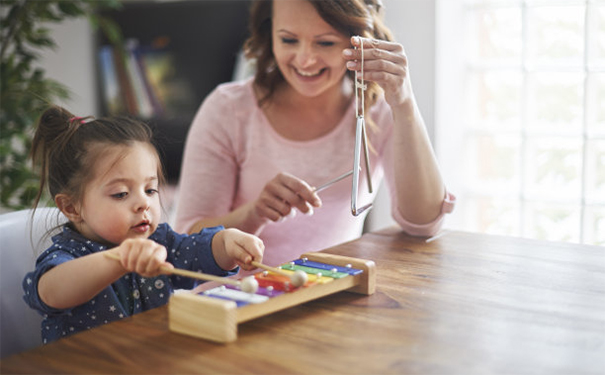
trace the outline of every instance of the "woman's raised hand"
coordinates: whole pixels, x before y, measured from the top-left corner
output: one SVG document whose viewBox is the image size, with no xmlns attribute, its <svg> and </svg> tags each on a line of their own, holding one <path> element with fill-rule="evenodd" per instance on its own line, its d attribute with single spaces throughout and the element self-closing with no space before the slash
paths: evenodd
<svg viewBox="0 0 605 375">
<path fill-rule="evenodd" d="M 376 82 L 384 91 L 386 100 L 391 107 L 401 105 L 413 98 L 411 82 L 409 78 L 408 61 L 403 46 L 398 43 L 375 39 L 363 38 L 355 36 L 351 38 L 351 44 L 358 49 L 350 48 L 343 50 L 343 56 L 346 61 L 346 66 L 348 70 L 361 72 L 361 41 L 363 44 L 363 57 L 364 61 L 363 68 L 364 72 L 363 77 L 364 80 Z"/>
<path fill-rule="evenodd" d="M 313 214 L 313 207 L 317 208 L 321 206 L 321 200 L 311 187 L 304 181 L 288 173 L 279 173 L 265 185 L 254 205 L 255 213 L 260 217 L 274 222 L 282 220 L 295 212 L 295 208 L 306 214 Z"/>
</svg>

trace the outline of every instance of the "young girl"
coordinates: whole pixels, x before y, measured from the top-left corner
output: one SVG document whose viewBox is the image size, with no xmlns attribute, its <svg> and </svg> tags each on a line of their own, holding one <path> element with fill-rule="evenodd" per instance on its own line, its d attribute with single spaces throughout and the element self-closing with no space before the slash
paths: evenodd
<svg viewBox="0 0 605 375">
<path fill-rule="evenodd" d="M 33 140 L 32 157 L 41 167 L 40 191 L 34 205 L 34 210 L 46 185 L 56 205 L 69 221 L 53 239 L 53 245 L 38 257 L 35 271 L 27 274 L 23 282 L 26 303 L 44 315 L 42 333 L 43 343 L 166 304 L 174 288 L 193 288 L 196 282 L 191 279 L 166 275 L 160 268 L 182 268 L 222 276 L 234 275 L 237 265 L 250 271 L 252 260 L 261 261 L 264 249 L 262 240 L 238 230 L 220 227 L 206 228 L 195 234 L 183 235 L 176 233 L 166 224 L 159 224 L 161 212 L 158 189 L 162 181 L 161 162 L 151 140 L 151 131 L 145 124 L 128 118 L 108 118 L 93 120 L 77 117 L 60 107 L 53 107 L 43 112 Z M 104 251 L 119 255 L 119 261 L 104 256 Z"/>
</svg>

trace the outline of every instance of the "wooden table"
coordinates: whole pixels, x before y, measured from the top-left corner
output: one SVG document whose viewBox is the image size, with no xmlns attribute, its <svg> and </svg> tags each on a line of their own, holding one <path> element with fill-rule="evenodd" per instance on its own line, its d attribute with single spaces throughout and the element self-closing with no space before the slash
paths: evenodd
<svg viewBox="0 0 605 375">
<path fill-rule="evenodd" d="M 151 373 L 370 374 L 464 374 L 513 373 L 562 374 L 605 373 L 605 248 L 450 231 L 431 243 L 405 235 L 394 228 L 364 235 L 361 239 L 332 248 L 327 252 L 374 260 L 377 265 L 377 291 L 371 297 L 342 292 L 241 324 L 237 342 L 222 345 L 170 332 L 167 328 L 167 308 L 163 307 L 82 333 L 1 361 L 0 373 Z"/>
</svg>

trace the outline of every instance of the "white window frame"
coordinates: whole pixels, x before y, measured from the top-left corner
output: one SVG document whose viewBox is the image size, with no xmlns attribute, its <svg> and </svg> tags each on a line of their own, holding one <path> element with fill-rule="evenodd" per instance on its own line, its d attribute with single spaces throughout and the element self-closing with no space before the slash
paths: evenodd
<svg viewBox="0 0 605 375">
<path fill-rule="evenodd" d="M 528 6 L 539 4 L 585 4 L 587 8 L 585 21 L 588 22 L 588 13 L 593 6 L 603 6 L 605 0 L 551 0 L 547 1 L 535 0 L 492 0 L 476 1 L 454 0 L 436 0 L 436 53 L 435 146 L 444 177 L 449 189 L 458 197 L 457 209 L 446 222 L 446 228 L 464 230 L 475 230 L 476 228 L 465 219 L 465 199 L 473 193 L 463 178 L 467 160 L 462 159 L 464 144 L 465 132 L 472 131 L 467 128 L 465 122 L 465 94 L 466 74 L 477 67 L 470 66 L 466 58 L 467 49 L 464 22 L 467 11 L 473 7 L 486 7 L 503 5 L 520 7 L 522 16 L 523 54 L 525 54 Z M 589 203 L 585 198 L 587 143 L 588 139 L 603 139 L 602 135 L 589 135 L 586 131 L 586 116 L 584 116 L 584 129 L 582 137 L 582 196 L 580 204 L 580 217 L 579 242 L 592 243 L 584 237 L 584 211 Z M 515 198 L 522 208 L 519 210 L 520 232 L 515 235 L 531 237 L 526 229 L 523 205 L 527 202 L 527 197 L 523 196 L 524 173 L 521 168 L 521 188 Z M 585 82 L 589 72 L 603 72 L 603 67 L 589 66 L 587 44 L 589 28 L 585 25 L 584 36 L 585 45 L 584 52 L 584 68 Z M 524 57 L 523 62 L 519 68 L 523 70 L 523 86 L 527 83 L 527 68 Z M 520 139 L 522 143 L 527 142 L 527 133 L 522 129 Z M 583 109 L 586 115 L 588 97 L 584 95 Z M 527 156 L 521 151 L 520 160 L 525 164 Z M 527 119 L 523 118 L 521 127 L 525 128 Z M 600 202 L 597 206 L 602 209 L 605 205 Z M 586 95 L 586 82 L 584 86 Z M 522 145 L 521 150 L 525 150 Z"/>
</svg>

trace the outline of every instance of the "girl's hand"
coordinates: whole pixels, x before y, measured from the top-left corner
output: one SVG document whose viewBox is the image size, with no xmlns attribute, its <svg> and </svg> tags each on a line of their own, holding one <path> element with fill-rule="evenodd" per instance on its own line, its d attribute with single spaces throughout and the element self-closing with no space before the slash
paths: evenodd
<svg viewBox="0 0 605 375">
<path fill-rule="evenodd" d="M 170 269 L 174 268 L 172 264 L 166 262 L 167 254 L 165 247 L 149 239 L 127 239 L 121 243 L 118 247 L 109 251 L 116 251 L 120 257 L 122 267 L 128 272 L 134 272 L 145 277 L 153 277 L 162 274 L 167 274 L 168 272 L 162 271 L 160 267 L 165 267 Z"/>
<path fill-rule="evenodd" d="M 251 270 L 256 268 L 250 264 L 253 261 L 261 262 L 263 257 L 264 249 L 264 244 L 261 239 L 257 237 L 234 228 L 228 228 L 219 232 L 214 236 L 212 244 L 213 252 L 218 265 L 225 269 L 232 269 L 237 265 L 246 270 Z"/>
<path fill-rule="evenodd" d="M 280 173 L 267 183 L 261 192 L 254 204 L 253 209 L 257 216 L 264 220 L 277 221 L 294 213 L 293 209 L 296 208 L 302 212 L 308 214 L 313 212 L 313 207 L 317 208 L 321 206 L 321 200 L 309 185 L 304 181 L 292 175 L 285 173 Z"/>
<path fill-rule="evenodd" d="M 386 102 L 392 107 L 404 104 L 413 97 L 411 83 L 409 78 L 408 61 L 403 46 L 398 43 L 374 39 L 363 38 L 355 36 L 351 38 L 351 44 L 359 48 L 355 49 L 351 48 L 343 50 L 343 56 L 347 62 L 346 63 L 347 70 L 361 72 L 361 52 L 360 43 L 363 42 L 364 56 L 364 80 L 376 82 L 384 90 Z"/>
</svg>

